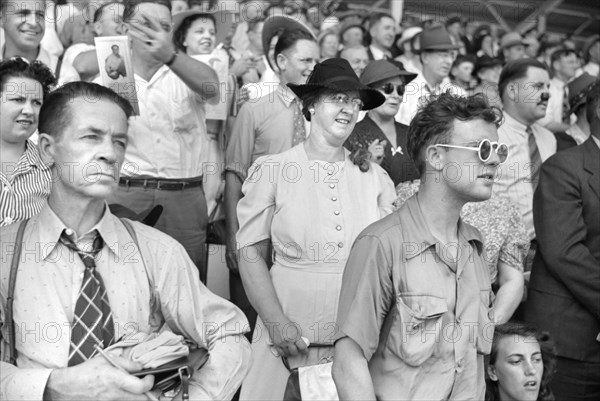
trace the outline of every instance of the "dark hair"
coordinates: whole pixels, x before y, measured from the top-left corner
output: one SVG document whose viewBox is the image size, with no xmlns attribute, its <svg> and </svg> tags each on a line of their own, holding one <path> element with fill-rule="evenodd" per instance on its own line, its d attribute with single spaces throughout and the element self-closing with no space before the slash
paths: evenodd
<svg viewBox="0 0 600 401">
<path fill-rule="evenodd" d="M 476 61 L 473 55 L 472 55 L 466 54 L 468 55 L 458 55 L 454 61 L 451 67 L 449 76 L 450 75 L 451 79 L 455 79 L 451 71 L 456 67 L 460 66 L 463 63 L 468 62 L 474 65 L 475 66 Z"/>
<path fill-rule="evenodd" d="M 57 80 L 52 72 L 45 64 L 40 61 L 29 62 L 21 57 L 13 57 L 0 62 L 0 92 L 4 91 L 5 83 L 11 78 L 15 77 L 28 78 L 37 81 L 42 85 L 43 93 L 43 97 L 45 100 L 51 90 L 57 84 Z"/>
<path fill-rule="evenodd" d="M 491 351 L 488 365 L 493 366 L 496 361 L 498 350 L 498 345 L 501 339 L 510 336 L 514 337 L 533 338 L 539 343 L 542 356 L 543 366 L 543 370 L 539 392 L 537 401 L 554 401 L 554 396 L 550 388 L 549 384 L 555 371 L 556 365 L 555 357 L 556 351 L 548 333 L 544 332 L 540 333 L 533 326 L 518 322 L 509 322 L 495 327 Z M 499 395 L 498 382 L 490 379 L 486 370 L 486 401 L 500 401 Z"/>
<path fill-rule="evenodd" d="M 215 16 L 211 14 L 203 14 L 198 14 L 192 15 L 184 19 L 179 27 L 173 36 L 173 42 L 178 49 L 183 52 L 186 52 L 186 48 L 183 45 L 184 41 L 189 29 L 193 23 L 195 21 L 199 19 L 207 19 L 212 21 L 214 25 L 216 30 L 217 25 Z"/>
<path fill-rule="evenodd" d="M 277 63 L 277 56 L 283 52 L 293 47 L 298 41 L 303 40 L 307 40 L 315 42 L 315 38 L 308 32 L 304 30 L 293 30 L 288 28 L 284 28 L 278 36 L 277 42 L 274 51 L 274 57 L 276 65 Z M 270 49 L 265 49 L 263 50 L 267 51 Z"/>
<path fill-rule="evenodd" d="M 384 18 L 389 18 L 395 21 L 395 19 L 391 14 L 383 12 L 377 12 L 369 15 L 366 19 L 367 24 L 368 28 L 367 30 L 369 30 L 376 24 Z"/>
<path fill-rule="evenodd" d="M 103 100 L 112 102 L 121 108 L 128 119 L 133 113 L 133 109 L 129 101 L 119 95 L 110 89 L 100 85 L 93 83 L 81 81 L 76 81 L 64 85 L 49 94 L 40 110 L 38 129 L 40 133 L 45 133 L 59 138 L 62 132 L 70 122 L 73 110 L 68 104 L 73 102 L 77 98 L 82 98 L 91 102 L 96 102 Z"/>
<path fill-rule="evenodd" d="M 120 3 L 116 1 L 112 1 L 101 5 L 95 12 L 93 18 L 93 22 L 97 22 L 101 19 L 105 9 L 109 6 L 116 4 L 120 4 Z"/>
<path fill-rule="evenodd" d="M 500 75 L 498 87 L 498 92 L 501 99 L 502 99 L 507 86 L 512 81 L 523 78 L 527 75 L 529 68 L 539 68 L 549 72 L 546 65 L 536 59 L 530 58 L 521 58 L 523 59 L 514 60 L 507 63 L 503 68 Z"/>
<path fill-rule="evenodd" d="M 449 143 L 455 120 L 464 121 L 470 121 L 479 119 L 499 126 L 502 120 L 502 111 L 496 107 L 489 105 L 483 94 L 477 94 L 466 98 L 452 94 L 450 90 L 437 96 L 432 96 L 428 102 L 420 108 L 409 126 L 407 148 L 420 174 L 425 172 L 425 161 L 421 153 L 426 147 L 436 143 L 445 144 Z"/>
<path fill-rule="evenodd" d="M 5 0 L 1 1 L 0 2 L 0 12 L 4 12 L 10 2 Z M 44 5 L 46 6 L 46 0 L 42 0 L 44 1 Z M 45 10 L 47 8 L 44 8 L 44 12 Z"/>
<path fill-rule="evenodd" d="M 558 60 L 564 57 L 566 57 L 576 53 L 573 49 L 565 48 L 564 47 L 556 50 L 551 54 L 551 62 L 550 67 L 553 68 L 553 63 Z"/>
<path fill-rule="evenodd" d="M 150 3 L 162 5 L 168 8 L 169 12 L 171 12 L 172 8 L 170 0 L 125 0 L 124 3 L 123 21 L 127 22 L 132 18 L 135 13 L 137 6 L 144 3 Z"/>
<path fill-rule="evenodd" d="M 586 100 L 586 118 L 591 126 L 592 122 L 599 118 L 597 115 L 597 108 L 600 101 L 600 81 L 596 80 L 589 89 L 587 93 Z"/>
</svg>

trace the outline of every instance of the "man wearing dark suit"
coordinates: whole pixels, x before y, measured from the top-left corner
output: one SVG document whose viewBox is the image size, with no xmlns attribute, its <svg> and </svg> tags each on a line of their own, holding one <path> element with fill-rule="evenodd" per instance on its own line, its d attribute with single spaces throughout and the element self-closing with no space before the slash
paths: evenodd
<svg viewBox="0 0 600 401">
<path fill-rule="evenodd" d="M 600 85 L 596 84 L 590 91 L 587 98 L 587 114 L 592 134 L 588 140 L 579 146 L 568 149 L 551 157 L 542 165 L 539 183 L 534 196 L 533 214 L 538 247 L 532 270 L 528 296 L 523 317 L 551 334 L 557 344 L 557 372 L 551 384 L 556 400 L 600 400 Z"/>
</svg>

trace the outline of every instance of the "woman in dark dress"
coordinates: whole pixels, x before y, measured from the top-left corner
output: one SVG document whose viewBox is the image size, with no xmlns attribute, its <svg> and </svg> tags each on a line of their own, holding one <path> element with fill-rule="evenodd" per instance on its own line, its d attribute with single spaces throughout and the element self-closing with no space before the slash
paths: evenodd
<svg viewBox="0 0 600 401">
<path fill-rule="evenodd" d="M 344 146 L 351 151 L 354 157 L 365 157 L 374 162 L 378 163 L 391 177 L 396 186 L 400 183 L 417 179 L 419 175 L 406 149 L 408 127 L 395 121 L 395 116 L 398 112 L 406 84 L 413 80 L 416 75 L 403 70 L 398 62 L 394 63 L 383 60 L 369 62 L 361 76 L 361 83 L 377 90 L 385 96 L 386 100 L 381 106 L 368 112 L 364 119 L 357 124 Z"/>
</svg>

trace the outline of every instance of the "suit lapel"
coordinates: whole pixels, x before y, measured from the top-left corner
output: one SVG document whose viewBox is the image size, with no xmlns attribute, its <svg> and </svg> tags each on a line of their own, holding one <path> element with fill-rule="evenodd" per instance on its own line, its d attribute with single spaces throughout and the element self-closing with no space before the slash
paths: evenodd
<svg viewBox="0 0 600 401">
<path fill-rule="evenodd" d="M 596 196 L 600 198 L 600 150 L 591 136 L 585 143 L 581 145 L 583 152 L 583 165 L 585 170 L 590 173 L 589 183 Z"/>
</svg>

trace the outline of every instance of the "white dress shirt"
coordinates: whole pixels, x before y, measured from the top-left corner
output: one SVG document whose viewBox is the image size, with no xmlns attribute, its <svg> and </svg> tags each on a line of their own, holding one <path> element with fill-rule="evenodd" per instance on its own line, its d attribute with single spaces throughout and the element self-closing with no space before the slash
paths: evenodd
<svg viewBox="0 0 600 401">
<path fill-rule="evenodd" d="M 425 103 L 431 95 L 438 95 L 450 89 L 452 93 L 459 96 L 466 96 L 464 89 L 452 83 L 447 76 L 442 82 L 434 87 L 429 84 L 425 78 L 422 72 L 419 72 L 416 78 L 406 85 L 401 105 L 395 117 L 396 121 L 406 125 L 409 125 L 418 110 L 419 106 Z"/>
<path fill-rule="evenodd" d="M 504 121 L 498 130 L 499 141 L 508 145 L 509 153 L 507 161 L 499 166 L 497 177 L 493 187 L 493 196 L 501 196 L 507 198 L 516 204 L 520 208 L 530 239 L 535 239 L 535 233 L 533 221 L 533 187 L 531 181 L 531 163 L 529 151 L 528 135 L 526 131 L 527 127 L 510 116 L 509 112 L 504 112 Z M 536 123 L 531 126 L 538 148 L 542 162 L 556 152 L 557 144 L 555 136 L 548 130 Z"/>
<path fill-rule="evenodd" d="M 243 334 L 248 328 L 246 318 L 237 307 L 212 293 L 200 282 L 197 269 L 182 246 L 173 239 L 155 229 L 136 222 L 132 223 L 138 238 L 138 247 L 121 221 L 107 210 L 92 231 L 97 230 L 106 244 L 96 257 L 96 270 L 103 278 L 113 315 L 116 337 L 126 341 L 132 341 L 132 335 L 138 332 L 151 333 L 158 332 L 163 326 L 209 351 L 210 359 L 190 381 L 190 399 L 225 399 L 232 397 L 246 374 L 250 360 L 250 347 Z M 61 233 L 68 228 L 47 204 L 41 212 L 30 220 L 24 233 L 24 242 L 15 286 L 14 313 L 17 359 L 17 367 L 5 362 L 8 354 L 8 326 L 2 325 L 0 400 L 41 400 L 51 371 L 55 369 L 67 367 L 74 310 L 83 279 L 84 264 L 76 254 L 59 241 Z M 2 252 L 0 289 L 2 322 L 6 321 L 7 293 L 12 252 Z M 0 228 L 1 243 L 11 250 L 15 240 L 18 224 Z"/>
<path fill-rule="evenodd" d="M 130 177 L 145 176 L 160 178 L 191 178 L 203 175 L 203 161 L 207 161 L 206 144 L 208 140 L 204 104 L 203 98 L 193 91 L 167 66 L 163 64 L 148 82 L 136 73 L 135 78 L 140 114 L 130 119 L 129 132 L 129 142 L 121 175 Z"/>
</svg>

